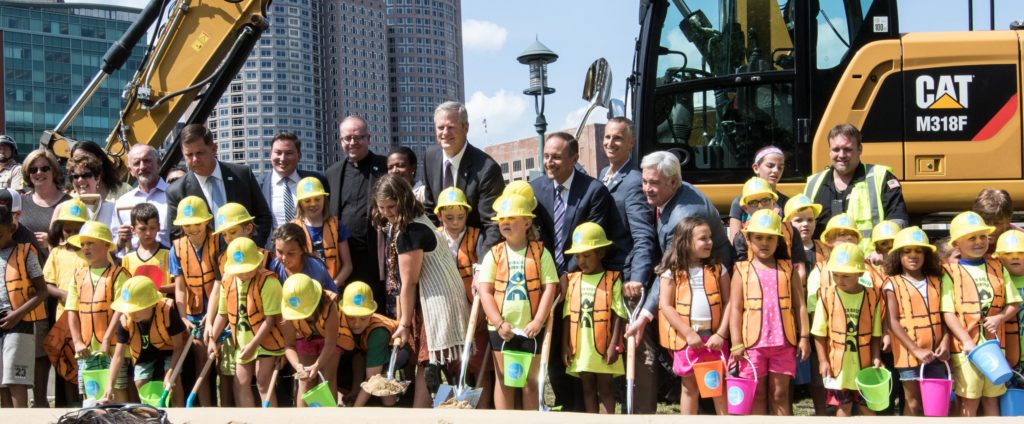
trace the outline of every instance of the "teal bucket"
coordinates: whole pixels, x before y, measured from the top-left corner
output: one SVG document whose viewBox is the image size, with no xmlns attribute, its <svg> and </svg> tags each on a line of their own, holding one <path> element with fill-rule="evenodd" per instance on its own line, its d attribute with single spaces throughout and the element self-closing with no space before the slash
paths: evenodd
<svg viewBox="0 0 1024 424">
<path fill-rule="evenodd" d="M 882 411 L 889 407 L 893 381 L 891 372 L 884 368 L 865 368 L 858 372 L 856 376 L 856 384 L 868 408 L 874 411 Z"/>
<path fill-rule="evenodd" d="M 1024 416 L 1024 388 L 1008 388 L 1007 392 L 999 398 L 1001 416 Z M 1017 376 L 1021 376 L 1022 381 L 1024 381 L 1024 376 L 1017 372 Z"/>
<path fill-rule="evenodd" d="M 987 379 L 994 385 L 1001 385 L 1005 383 L 1012 377 L 1013 373 L 1007 360 L 1001 348 L 998 340 L 988 340 L 976 346 L 967 356 L 973 365 L 984 374 Z"/>
</svg>

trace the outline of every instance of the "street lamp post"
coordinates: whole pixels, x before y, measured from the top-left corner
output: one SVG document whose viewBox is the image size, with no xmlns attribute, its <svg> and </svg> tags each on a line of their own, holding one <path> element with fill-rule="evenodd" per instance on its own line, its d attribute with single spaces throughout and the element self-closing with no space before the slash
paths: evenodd
<svg viewBox="0 0 1024 424">
<path fill-rule="evenodd" d="M 538 142 L 538 159 L 536 169 L 542 172 L 543 168 L 543 156 L 545 136 L 547 124 L 544 114 L 545 104 L 545 95 L 554 93 L 555 89 L 547 85 L 547 65 L 554 62 L 558 59 L 558 55 L 536 40 L 516 59 L 521 63 L 529 66 L 530 83 L 529 88 L 524 90 L 524 94 L 534 97 L 536 117 L 535 127 L 539 137 Z"/>
</svg>

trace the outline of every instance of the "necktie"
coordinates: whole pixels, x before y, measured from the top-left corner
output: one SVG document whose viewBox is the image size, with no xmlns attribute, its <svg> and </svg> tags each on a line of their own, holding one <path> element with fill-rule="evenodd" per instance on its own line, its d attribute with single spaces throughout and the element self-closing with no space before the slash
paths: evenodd
<svg viewBox="0 0 1024 424">
<path fill-rule="evenodd" d="M 446 188 L 454 186 L 454 179 L 452 167 L 452 164 L 450 160 L 445 160 L 444 167 L 443 184 L 443 188 Z"/>
<path fill-rule="evenodd" d="M 295 203 L 293 195 L 290 186 L 291 178 L 286 178 L 282 180 L 284 188 L 284 193 L 283 198 L 284 206 L 285 222 L 290 222 L 294 219 L 295 215 Z"/>
<path fill-rule="evenodd" d="M 211 175 L 206 181 L 208 185 L 208 190 L 211 197 L 211 210 L 215 213 L 225 202 L 223 190 L 218 182 L 219 179 L 215 176 Z"/>
<path fill-rule="evenodd" d="M 563 266 L 564 264 L 563 244 L 565 231 L 564 227 L 565 205 L 562 195 L 564 187 L 560 185 L 556 185 L 555 189 L 554 204 L 554 218 L 553 222 L 555 235 L 553 250 L 554 254 L 554 259 L 557 268 L 560 272 L 564 270 Z"/>
</svg>

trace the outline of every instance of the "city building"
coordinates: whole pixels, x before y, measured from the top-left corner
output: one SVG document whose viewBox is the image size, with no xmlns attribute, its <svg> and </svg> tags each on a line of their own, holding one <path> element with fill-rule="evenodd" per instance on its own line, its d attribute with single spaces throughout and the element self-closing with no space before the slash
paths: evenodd
<svg viewBox="0 0 1024 424">
<path fill-rule="evenodd" d="M 499 164 L 506 183 L 515 180 L 528 180 L 531 171 L 542 171 L 543 163 L 537 165 L 540 153 L 538 149 L 538 136 L 533 136 L 491 145 L 482 149 L 488 154 Z M 601 169 L 609 164 L 603 150 L 602 145 L 605 124 L 586 124 L 579 140 L 579 155 L 578 164 L 587 174 L 596 177 Z M 574 132 L 575 128 L 561 130 L 570 134 Z"/>
<path fill-rule="evenodd" d="M 0 44 L 3 48 L 1 83 L 4 89 L 0 111 L 0 132 L 12 136 L 17 142 L 22 156 L 37 146 L 44 130 L 51 129 L 58 123 L 102 65 L 102 58 L 111 44 L 120 38 L 137 17 L 140 9 L 102 4 L 69 4 L 39 1 L 31 2 L 0 1 Z M 64 133 L 70 139 L 95 141 L 103 145 L 117 123 L 122 107 L 121 92 L 138 67 L 145 47 L 140 43 L 124 66 L 108 78 Z"/>
</svg>

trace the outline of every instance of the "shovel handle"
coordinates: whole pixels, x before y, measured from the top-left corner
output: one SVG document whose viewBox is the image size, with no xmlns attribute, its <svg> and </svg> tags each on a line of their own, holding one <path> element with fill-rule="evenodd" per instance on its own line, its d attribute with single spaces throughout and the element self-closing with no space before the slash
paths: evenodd
<svg viewBox="0 0 1024 424">
<path fill-rule="evenodd" d="M 159 402 L 160 407 L 168 407 L 167 403 L 176 381 L 180 373 L 185 360 L 189 354 L 195 338 L 188 336 L 185 346 L 180 355 L 174 367 L 171 372 L 171 383 L 169 386 L 165 384 L 165 386 Z"/>
<path fill-rule="evenodd" d="M 635 380 L 635 363 L 636 341 L 635 336 L 631 336 L 627 338 L 626 372 L 626 376 L 627 380 L 631 381 Z"/>
<path fill-rule="evenodd" d="M 186 404 L 186 408 L 191 408 L 193 404 L 198 392 L 200 387 L 204 382 L 210 368 L 216 357 L 210 356 L 207 360 L 188 397 Z"/>
<path fill-rule="evenodd" d="M 561 294 L 558 294 L 554 301 L 545 326 L 545 331 L 544 338 L 541 350 L 540 366 L 538 379 L 538 388 L 537 386 L 539 411 L 547 410 L 544 400 L 545 381 L 547 374 L 547 369 L 550 353 L 554 320 L 554 313 L 555 309 L 554 305 L 557 305 L 561 299 Z"/>
<path fill-rule="evenodd" d="M 392 350 L 390 355 L 388 367 L 386 377 L 389 380 L 393 380 L 398 350 L 402 341 L 396 338 L 392 344 Z"/>
<path fill-rule="evenodd" d="M 274 395 L 274 391 L 280 371 L 282 367 L 281 360 L 279 359 L 274 362 L 275 368 L 271 378 L 267 394 L 266 395 L 266 400 L 262 402 L 262 408 L 269 408 L 272 397 Z"/>
</svg>

